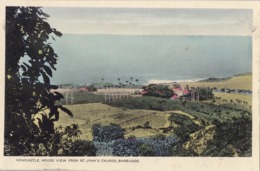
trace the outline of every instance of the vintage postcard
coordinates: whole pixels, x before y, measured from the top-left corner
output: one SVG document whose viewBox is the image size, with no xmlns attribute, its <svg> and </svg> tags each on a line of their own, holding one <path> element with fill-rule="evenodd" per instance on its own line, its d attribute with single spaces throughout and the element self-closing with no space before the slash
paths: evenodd
<svg viewBox="0 0 260 171">
<path fill-rule="evenodd" d="M 112 170 L 214 170 L 246 170 L 254 171 L 259 170 L 259 91 L 260 3 L 240 1 L 235 3 L 229 2 L 185 1 L 137 1 L 47 1 L 16 1 L 11 3 L 4 0 L 1 6 L 1 50 L 3 58 L 1 58 L 1 99 L 2 123 L 0 169 L 10 170 L 21 169 Z"/>
</svg>

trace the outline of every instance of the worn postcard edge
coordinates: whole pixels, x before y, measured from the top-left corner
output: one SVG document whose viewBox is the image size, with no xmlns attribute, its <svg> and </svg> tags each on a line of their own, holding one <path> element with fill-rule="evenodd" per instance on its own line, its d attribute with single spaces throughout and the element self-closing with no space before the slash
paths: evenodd
<svg viewBox="0 0 260 171">
<path fill-rule="evenodd" d="M 46 1 L 28 0 L 22 1 L 16 0 L 10 1 L 5 0 L 0 2 L 0 13 L 1 30 L 0 32 L 2 40 L 0 42 L 1 63 L 0 80 L 1 87 L 0 91 L 1 127 L 1 135 L 0 140 L 1 144 L 0 153 L 0 170 L 44 170 L 48 169 L 81 170 L 162 170 L 178 170 L 187 171 L 185 170 L 213 171 L 250 170 L 255 171 L 259 171 L 259 105 L 259 79 L 260 39 L 260 2 L 238 1 L 240 2 L 222 1 L 156 1 L 90 1 Z M 253 152 L 252 157 L 76 157 L 78 159 L 115 159 L 119 158 L 124 159 L 138 159 L 139 163 L 117 163 L 101 162 L 97 163 L 89 162 L 76 162 L 78 163 L 70 162 L 17 162 L 17 159 L 24 157 L 9 157 L 3 156 L 4 113 L 4 91 L 5 87 L 4 83 L 5 39 L 5 6 L 44 6 L 67 7 L 93 7 L 136 8 L 198 8 L 221 9 L 251 9 L 253 12 L 253 27 L 252 31 L 253 51 L 253 101 L 252 105 L 253 113 Z M 73 157 L 27 157 L 31 159 L 76 159 Z"/>
</svg>

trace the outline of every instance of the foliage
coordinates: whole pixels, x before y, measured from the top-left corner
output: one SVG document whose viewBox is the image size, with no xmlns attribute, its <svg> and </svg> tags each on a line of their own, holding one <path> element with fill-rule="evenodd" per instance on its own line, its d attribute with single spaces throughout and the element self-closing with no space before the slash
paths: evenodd
<svg viewBox="0 0 260 171">
<path fill-rule="evenodd" d="M 30 147 L 28 145 L 27 152 L 22 154 L 22 155 L 31 156 L 47 156 L 68 155 L 72 147 L 75 140 L 77 140 L 81 133 L 79 130 L 77 125 L 73 124 L 73 125 L 65 127 L 60 127 L 62 126 L 55 128 L 54 134 L 51 134 L 51 137 L 47 143 L 48 144 L 43 144 L 47 142 L 30 143 Z M 5 155 L 9 155 L 11 156 L 16 155 L 15 151 L 16 146 L 11 146 L 14 144 L 9 143 L 5 143 Z"/>
<path fill-rule="evenodd" d="M 180 139 L 175 136 L 166 136 L 159 134 L 155 136 L 144 138 L 137 138 L 133 136 L 126 139 L 124 137 L 122 130 L 119 126 L 115 125 L 106 126 L 94 125 L 93 130 L 94 143 L 97 150 L 97 155 L 101 155 L 104 156 L 108 155 L 121 156 L 171 156 L 172 152 L 172 147 L 178 143 Z"/>
<path fill-rule="evenodd" d="M 117 101 L 107 102 L 107 105 L 108 104 L 115 107 L 120 107 L 130 109 L 140 109 L 155 110 L 162 111 L 181 110 L 184 112 L 188 113 L 200 119 L 209 123 L 216 119 L 220 121 L 223 120 L 223 121 L 233 117 L 238 117 L 244 115 L 251 116 L 251 110 L 248 109 L 239 105 L 235 106 L 231 104 L 223 104 L 219 105 L 206 103 L 207 102 L 195 101 L 175 101 L 167 99 L 164 99 L 156 97 L 152 97 L 144 96 L 146 97 L 142 97 L 130 98 L 126 100 L 122 101 Z"/>
<path fill-rule="evenodd" d="M 120 139 L 116 140 L 113 144 L 113 156 L 138 156 L 139 154 L 138 145 L 140 144 L 135 140 L 123 139 Z"/>
<path fill-rule="evenodd" d="M 206 150 L 205 149 L 204 155 L 219 156 L 231 156 L 237 154 L 235 155 L 244 156 L 251 155 L 252 145 L 252 118 L 247 116 L 243 116 L 238 118 L 233 118 L 223 122 L 215 121 L 216 128 L 214 136 L 212 141 Z M 222 149 L 221 151 L 219 150 Z"/>
<path fill-rule="evenodd" d="M 91 93 L 92 92 L 97 91 L 97 89 L 95 85 L 96 84 L 92 84 L 87 87 Z"/>
<path fill-rule="evenodd" d="M 142 144 L 138 146 L 139 151 L 139 155 L 142 156 L 155 156 L 155 152 L 153 148 L 154 147 L 148 144 Z"/>
<path fill-rule="evenodd" d="M 160 111 L 175 110 L 181 110 L 182 108 L 182 106 L 180 102 L 178 101 L 174 101 L 160 98 L 156 97 L 144 96 L 146 97 L 143 97 L 129 98 L 123 101 L 117 101 L 107 102 L 107 104 L 108 104 L 115 107 L 121 107 L 129 109 L 141 109 L 156 110 Z"/>
<path fill-rule="evenodd" d="M 110 142 L 110 141 L 119 139 L 124 138 L 124 132 L 125 130 L 120 127 L 121 126 L 115 124 L 111 124 L 107 126 L 102 126 L 99 124 L 95 124 L 94 126 L 93 124 L 92 131 L 93 137 L 93 141 L 104 142 Z"/>
<path fill-rule="evenodd" d="M 147 96 L 152 96 L 156 97 L 167 98 L 167 99 L 173 96 L 174 93 L 168 86 L 164 85 L 150 84 L 148 85 L 143 87 L 144 91 L 146 91 L 148 92 L 144 95 Z"/>
<path fill-rule="evenodd" d="M 55 132 L 54 126 L 54 122 L 59 119 L 59 108 L 72 116 L 72 114 L 69 110 L 55 103 L 57 101 L 63 98 L 61 94 L 55 91 L 50 91 L 58 88 L 59 87 L 50 84 L 50 77 L 52 77 L 52 71 L 56 70 L 55 65 L 56 65 L 58 56 L 54 51 L 49 40 L 49 37 L 62 36 L 60 32 L 50 26 L 46 21 L 47 15 L 39 7 L 6 7 L 6 50 L 5 83 L 5 134 L 5 155 L 26 155 L 30 153 L 31 146 L 38 145 L 40 141 L 43 147 L 48 149 L 48 142 L 52 137 Z M 49 151 L 45 154 L 49 155 Z M 35 120 L 36 116 L 39 119 Z"/>
<path fill-rule="evenodd" d="M 96 149 L 95 145 L 91 142 L 84 140 L 76 140 L 73 144 L 71 148 L 68 152 L 69 153 L 65 155 L 67 156 L 96 156 Z"/>
<path fill-rule="evenodd" d="M 176 145 L 172 147 L 172 156 L 176 156 L 180 157 L 184 156 L 182 157 L 187 156 L 196 156 L 198 155 L 194 152 L 186 149 L 182 146 L 182 143 L 180 143 L 176 144 Z"/>
<path fill-rule="evenodd" d="M 192 124 L 194 124 L 192 120 L 187 116 L 174 113 L 172 113 L 168 119 L 170 121 L 173 123 L 183 126 L 188 126 Z"/>
<path fill-rule="evenodd" d="M 108 142 L 101 142 L 95 141 L 93 142 L 97 151 L 96 150 L 96 155 L 99 156 L 112 156 L 113 154 L 113 147 L 114 141 Z"/>
<path fill-rule="evenodd" d="M 212 89 L 208 87 L 209 88 L 203 87 L 197 87 L 196 90 L 197 93 L 199 93 L 199 99 L 200 101 L 212 99 L 214 96 L 213 92 L 212 94 Z"/>
<path fill-rule="evenodd" d="M 154 150 L 152 151 L 151 151 L 154 155 L 155 156 L 171 156 L 171 150 L 174 145 L 178 144 L 179 140 L 176 136 L 164 136 L 159 135 L 151 137 L 145 138 L 139 138 L 136 140 L 140 142 L 140 143 L 150 147 Z M 143 150 L 141 154 L 145 152 Z"/>
<path fill-rule="evenodd" d="M 171 114 L 169 118 L 168 118 L 171 122 L 180 125 L 176 128 L 174 128 L 174 132 L 180 139 L 183 142 L 187 141 L 189 139 L 189 135 L 199 130 L 199 126 L 196 124 L 187 116 L 176 114 L 172 113 L 174 114 Z"/>
</svg>

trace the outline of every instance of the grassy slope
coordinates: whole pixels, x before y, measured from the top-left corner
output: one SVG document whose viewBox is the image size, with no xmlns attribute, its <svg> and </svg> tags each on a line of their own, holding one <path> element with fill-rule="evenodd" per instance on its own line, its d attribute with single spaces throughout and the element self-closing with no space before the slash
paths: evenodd
<svg viewBox="0 0 260 171">
<path fill-rule="evenodd" d="M 246 107 L 250 106 L 251 104 L 252 106 L 252 96 L 250 95 L 241 94 L 237 94 L 221 93 L 214 93 L 214 96 L 217 97 L 221 97 L 223 99 L 227 100 L 229 103 L 231 99 L 233 102 L 233 104 L 239 104 L 236 101 L 236 99 L 241 100 L 243 103 L 244 101 L 247 102 L 247 104 L 243 104 L 242 102 L 242 106 L 243 105 Z"/>
<path fill-rule="evenodd" d="M 115 123 L 120 125 L 121 127 L 126 129 L 126 137 L 133 135 L 137 137 L 145 137 L 155 135 L 162 132 L 158 128 L 167 128 L 170 124 L 168 118 L 172 112 L 183 115 L 189 116 L 196 124 L 200 124 L 198 120 L 194 119 L 194 117 L 188 114 L 181 111 L 174 111 L 164 112 L 152 110 L 126 110 L 119 108 L 113 107 L 100 103 L 90 103 L 92 104 L 70 105 L 64 106 L 69 109 L 74 113 L 74 117 L 72 118 L 68 116 L 63 112 L 61 111 L 60 118 L 56 125 L 60 125 L 65 126 L 75 123 L 79 125 L 82 132 L 82 139 L 86 139 L 91 140 L 92 138 L 92 125 L 97 124 L 101 124 L 106 125 L 111 123 Z M 133 127 L 139 126 L 137 125 L 143 126 L 148 120 L 150 125 L 154 129 L 138 129 L 132 130 L 132 126 Z"/>
<path fill-rule="evenodd" d="M 198 154 L 200 155 L 206 148 L 208 141 L 213 139 L 213 136 L 215 132 L 215 125 L 209 125 L 205 127 L 205 128 L 198 131 L 190 135 L 190 140 L 188 141 L 183 145 L 185 149 L 189 149 L 193 150 Z"/>
<path fill-rule="evenodd" d="M 185 82 L 179 83 L 184 87 L 185 85 L 189 85 L 191 87 L 213 87 L 211 88 L 215 87 L 219 89 L 223 88 L 236 89 L 252 90 L 252 74 L 248 75 L 246 75 L 236 76 L 230 79 L 224 81 L 214 82 Z"/>
<path fill-rule="evenodd" d="M 188 85 L 191 87 L 215 87 L 219 89 L 223 88 L 236 89 L 252 90 L 252 74 L 247 74 L 249 75 L 244 75 L 236 76 L 227 80 L 223 81 L 215 82 L 184 82 L 180 83 L 183 87 L 187 85 Z M 229 103 L 231 99 L 232 99 L 234 103 L 236 99 L 241 100 L 246 102 L 248 103 L 244 106 L 248 108 L 252 103 L 252 96 L 250 95 L 226 93 L 214 93 L 214 96 L 217 97 L 221 97 L 222 100 L 220 102 L 221 105 L 223 103 L 221 102 L 223 99 L 228 100 Z"/>
</svg>

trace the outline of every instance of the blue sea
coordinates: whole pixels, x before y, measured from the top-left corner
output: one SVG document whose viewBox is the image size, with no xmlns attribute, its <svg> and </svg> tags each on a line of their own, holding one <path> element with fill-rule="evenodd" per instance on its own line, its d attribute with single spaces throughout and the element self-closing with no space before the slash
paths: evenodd
<svg viewBox="0 0 260 171">
<path fill-rule="evenodd" d="M 146 83 L 150 80 L 193 80 L 211 77 L 229 77 L 235 74 L 243 73 L 252 71 L 252 37 L 248 36 L 175 36 L 167 35 L 163 36 L 149 35 L 144 36 L 138 35 L 65 35 L 53 42 L 52 46 L 59 57 L 57 66 L 57 70 L 53 73 L 52 83 L 57 84 L 67 83 L 80 84 L 100 82 L 103 77 L 105 82 L 117 83 L 119 77 L 121 82 L 130 81 L 130 77 L 133 77 L 133 83 L 137 78 L 140 84 Z"/>
</svg>

